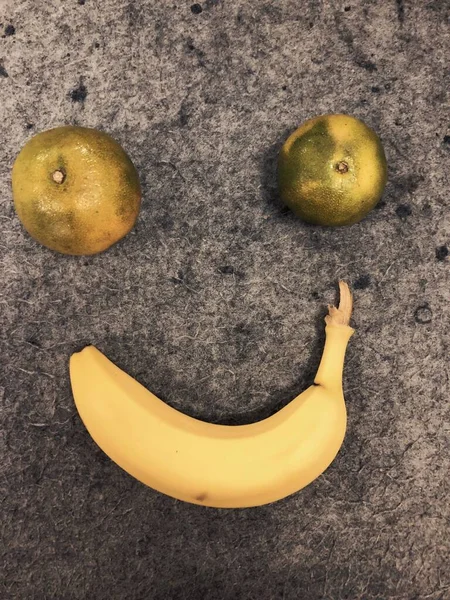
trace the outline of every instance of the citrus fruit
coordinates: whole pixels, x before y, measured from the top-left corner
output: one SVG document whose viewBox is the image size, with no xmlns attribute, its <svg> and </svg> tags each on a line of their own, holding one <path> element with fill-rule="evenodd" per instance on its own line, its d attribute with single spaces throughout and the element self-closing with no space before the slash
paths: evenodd
<svg viewBox="0 0 450 600">
<path fill-rule="evenodd" d="M 289 136 L 280 151 L 278 163 L 278 183 L 281 199 L 292 211 L 306 222 L 326 226 L 338 226 L 354 224 L 364 218 L 381 197 L 387 180 L 387 168 L 385 154 L 380 140 L 374 131 L 359 119 L 343 114 L 327 114 L 308 120 Z"/>
<path fill-rule="evenodd" d="M 12 173 L 12 189 L 15 208 L 21 222 L 32 237 L 48 248 L 65 254 L 89 255 L 104 251 L 128 233 L 134 225 L 140 209 L 141 191 L 137 172 L 131 160 L 119 144 L 107 134 L 99 130 L 74 126 L 64 126 L 38 133 L 25 144 L 14 162 Z"/>
</svg>

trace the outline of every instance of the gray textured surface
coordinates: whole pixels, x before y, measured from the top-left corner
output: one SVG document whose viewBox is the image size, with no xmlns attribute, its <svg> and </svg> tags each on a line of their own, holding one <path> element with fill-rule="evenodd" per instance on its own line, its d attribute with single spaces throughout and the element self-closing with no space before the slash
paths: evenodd
<svg viewBox="0 0 450 600">
<path fill-rule="evenodd" d="M 449 386 L 449 216 L 449 2 L 405 2 L 207 1 L 198 15 L 184 2 L 0 0 L 0 175 L 2 466 L 2 561 L 6 569 L 0 597 L 33 600 L 301 599 L 442 600 L 450 598 L 449 547 Z M 240 511 L 219 511 L 183 504 L 153 492 L 126 475 L 96 448 L 77 417 L 70 392 L 67 368 L 70 353 L 91 342 L 166 401 L 188 413 L 219 422 L 245 422 L 270 413 L 312 381 L 323 339 L 321 320 L 327 303 L 334 300 L 338 277 L 355 284 L 355 335 L 350 342 L 345 379 L 350 428 L 342 451 L 327 473 L 299 494 L 271 506 Z M 105 129 L 124 145 L 140 171 L 144 192 L 143 210 L 133 233 L 105 254 L 85 259 L 60 256 L 38 246 L 24 233 L 12 209 L 9 170 L 20 148 L 33 133 L 67 122 Z M 380 134 L 388 157 L 390 176 L 383 202 L 360 225 L 332 231 L 305 226 L 277 204 L 273 163 L 283 138 L 306 118 L 325 112 L 346 112 L 362 118 Z"/>
</svg>

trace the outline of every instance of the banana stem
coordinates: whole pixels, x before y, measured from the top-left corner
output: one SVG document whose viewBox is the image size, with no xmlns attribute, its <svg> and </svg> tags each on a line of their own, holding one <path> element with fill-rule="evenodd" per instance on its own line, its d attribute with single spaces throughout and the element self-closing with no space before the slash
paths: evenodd
<svg viewBox="0 0 450 600">
<path fill-rule="evenodd" d="M 352 296 L 348 285 L 343 281 L 339 281 L 340 297 L 339 307 L 329 306 L 329 313 L 325 318 L 326 325 L 325 329 L 326 337 L 325 344 L 321 360 L 314 382 L 315 384 L 331 390 L 342 390 L 342 379 L 345 354 L 348 342 L 354 331 L 349 325 L 353 305 Z"/>
</svg>

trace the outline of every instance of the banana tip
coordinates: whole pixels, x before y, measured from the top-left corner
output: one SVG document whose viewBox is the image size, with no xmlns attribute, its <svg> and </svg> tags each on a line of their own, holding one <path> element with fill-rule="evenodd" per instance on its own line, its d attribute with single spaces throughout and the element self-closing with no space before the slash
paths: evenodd
<svg viewBox="0 0 450 600">
<path fill-rule="evenodd" d="M 96 348 L 92 345 L 84 345 L 78 349 L 74 350 L 71 354 L 70 358 L 72 359 L 73 357 L 81 355 L 83 353 L 90 352 L 88 351 Z"/>
<path fill-rule="evenodd" d="M 338 307 L 333 306 L 329 306 L 329 314 L 325 317 L 326 325 L 343 325 L 348 326 L 350 321 L 353 305 L 353 300 L 351 291 L 348 284 L 344 281 L 340 279 L 339 284 L 340 298 Z"/>
</svg>

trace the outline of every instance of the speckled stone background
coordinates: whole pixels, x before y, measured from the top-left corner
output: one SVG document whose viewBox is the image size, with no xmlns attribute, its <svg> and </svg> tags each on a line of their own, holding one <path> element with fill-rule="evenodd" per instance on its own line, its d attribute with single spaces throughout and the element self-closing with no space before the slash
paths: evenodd
<svg viewBox="0 0 450 600">
<path fill-rule="evenodd" d="M 320 600 L 445 600 L 450 598 L 449 423 L 449 340 L 450 6 L 448 1 L 206 1 L 202 4 L 149 0 L 0 0 L 0 80 L 1 418 L 2 599 L 41 600 Z M 221 423 L 244 423 L 270 414 L 311 383 L 321 351 L 326 304 L 335 300 L 338 278 L 351 282 L 355 293 L 354 335 L 349 347 L 344 379 L 350 424 L 344 446 L 329 470 L 305 490 L 276 504 L 254 509 L 220 511 L 181 503 L 146 488 L 118 468 L 95 446 L 77 416 L 68 383 L 69 354 L 90 342 L 169 403 L 189 414 Z M 140 171 L 144 194 L 142 212 L 133 233 L 104 254 L 88 258 L 60 256 L 32 242 L 12 210 L 10 168 L 22 145 L 38 131 L 69 122 L 104 129 L 122 143 Z M 332 230 L 306 226 L 279 205 L 274 176 L 276 155 L 286 135 L 305 119 L 324 112 L 346 112 L 364 119 L 382 137 L 389 163 L 389 182 L 381 204 L 360 225 Z"/>
</svg>

